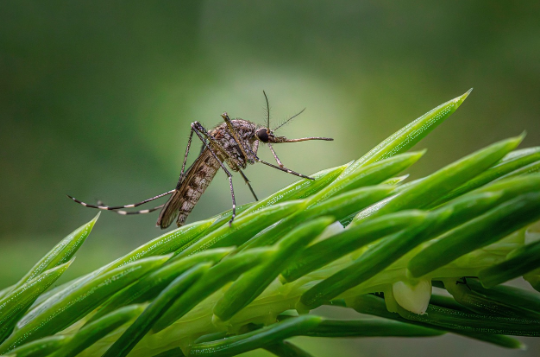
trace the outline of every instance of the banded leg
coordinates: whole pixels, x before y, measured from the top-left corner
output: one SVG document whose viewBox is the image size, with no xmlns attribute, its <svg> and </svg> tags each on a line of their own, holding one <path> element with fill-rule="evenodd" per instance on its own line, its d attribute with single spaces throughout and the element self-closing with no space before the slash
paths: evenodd
<svg viewBox="0 0 540 357">
<path fill-rule="evenodd" d="M 115 210 L 111 212 L 113 212 L 122 215 L 130 215 L 145 214 L 153 212 L 160 209 L 165 206 L 165 204 L 161 204 L 161 205 L 154 207 L 150 209 L 141 210 L 137 211 L 131 211 Z"/>
<path fill-rule="evenodd" d="M 208 134 L 207 130 L 198 122 L 191 123 L 192 129 L 196 134 L 199 138 L 207 147 L 216 160 L 218 161 L 221 167 L 224 171 L 228 177 L 229 181 L 230 188 L 233 207 L 232 212 L 232 216 L 229 222 L 229 226 L 231 226 L 234 219 L 236 215 L 236 203 L 233 185 L 232 179 L 232 175 L 219 158 L 210 145 L 206 143 L 205 139 L 219 146 L 220 145 L 216 141 L 212 136 Z"/>
<path fill-rule="evenodd" d="M 88 204 L 77 199 L 69 195 L 67 195 L 70 199 L 79 204 L 86 207 L 113 211 L 120 209 L 127 208 L 133 208 L 142 205 L 146 203 L 160 198 L 170 194 L 176 190 L 172 190 L 167 192 L 166 192 L 144 200 L 140 202 L 132 204 L 125 205 L 119 206 L 112 206 L 96 205 Z M 129 213 L 132 214 L 137 214 L 135 213 Z M 143 210 L 146 211 L 148 210 Z"/>
</svg>

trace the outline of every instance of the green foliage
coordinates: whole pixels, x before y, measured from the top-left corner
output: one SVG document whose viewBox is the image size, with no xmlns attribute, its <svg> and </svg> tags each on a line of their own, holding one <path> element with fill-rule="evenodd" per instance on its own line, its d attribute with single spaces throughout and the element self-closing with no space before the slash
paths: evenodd
<svg viewBox="0 0 540 357">
<path fill-rule="evenodd" d="M 315 180 L 302 180 L 261 201 L 239 207 L 237 219 L 229 227 L 230 212 L 173 230 L 91 273 L 46 292 L 49 287 L 68 268 L 75 253 L 87 237 L 98 217 L 65 238 L 18 282 L 0 293 L 0 353 L 10 356 L 204 356 L 231 356 L 261 347 L 278 356 L 310 356 L 287 340 L 293 336 L 332 337 L 437 336 L 449 332 L 508 348 L 524 347 L 509 335 L 540 336 L 540 294 L 498 284 L 523 275 L 536 290 L 540 284 L 540 245 L 526 227 L 540 219 L 540 175 L 538 171 L 538 148 L 515 150 L 523 136 L 502 140 L 453 163 L 424 178 L 403 184 L 404 176 L 396 176 L 420 159 L 424 152 L 404 153 L 457 109 L 470 92 L 437 107 L 388 138 L 363 157 L 348 164 L 314 174 Z M 308 313 L 320 305 L 330 305 L 380 317 L 377 319 L 333 320 Z M 432 293 L 432 286 L 447 290 L 452 297 Z"/>
</svg>

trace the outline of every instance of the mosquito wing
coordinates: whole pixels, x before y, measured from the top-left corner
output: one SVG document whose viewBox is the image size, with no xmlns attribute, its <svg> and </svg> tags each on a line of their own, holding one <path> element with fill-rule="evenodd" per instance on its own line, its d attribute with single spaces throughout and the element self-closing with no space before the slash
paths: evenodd
<svg viewBox="0 0 540 357">
<path fill-rule="evenodd" d="M 182 226 L 190 213 L 214 177 L 220 167 L 219 163 L 208 149 L 204 148 L 199 156 L 187 171 L 184 178 L 179 184 L 161 211 L 156 225 L 164 229 L 170 226 L 178 215 L 177 224 L 178 227 Z"/>
<path fill-rule="evenodd" d="M 178 214 L 178 208 L 182 205 L 183 199 L 182 195 L 181 195 L 180 191 L 176 190 L 170 197 L 160 212 L 160 214 L 156 226 L 158 226 L 162 229 L 169 227 L 176 218 Z"/>
</svg>

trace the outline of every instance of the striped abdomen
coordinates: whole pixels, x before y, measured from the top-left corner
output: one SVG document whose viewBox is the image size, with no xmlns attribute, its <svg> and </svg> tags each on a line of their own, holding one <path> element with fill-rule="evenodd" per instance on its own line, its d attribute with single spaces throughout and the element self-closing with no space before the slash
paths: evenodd
<svg viewBox="0 0 540 357">
<path fill-rule="evenodd" d="M 206 147 L 197 159 L 188 170 L 184 179 L 180 182 L 175 191 L 171 196 L 163 208 L 156 224 L 162 228 L 167 228 L 174 220 L 178 213 L 177 224 L 178 227 L 182 226 L 198 201 L 216 174 L 220 166 L 219 162 L 215 159 L 211 152 Z"/>
</svg>

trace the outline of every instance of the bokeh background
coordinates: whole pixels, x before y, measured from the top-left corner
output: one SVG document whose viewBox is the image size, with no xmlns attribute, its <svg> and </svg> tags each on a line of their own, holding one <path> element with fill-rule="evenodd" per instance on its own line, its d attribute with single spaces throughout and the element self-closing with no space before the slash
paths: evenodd
<svg viewBox="0 0 540 357">
<path fill-rule="evenodd" d="M 280 158 L 291 169 L 307 174 L 356 159 L 390 134 L 432 108 L 474 87 L 473 93 L 461 108 L 417 147 L 430 149 L 423 159 L 409 172 L 417 178 L 489 143 L 528 131 L 523 147 L 540 145 L 540 3 L 532 1 L 514 2 L 480 1 L 330 1 L 164 1 L 160 2 L 76 1 L 2 1 L 0 7 L 0 287 L 14 282 L 62 237 L 97 214 L 66 199 L 68 193 L 93 204 L 99 199 L 110 205 L 131 203 L 171 189 L 176 184 L 190 126 L 196 119 L 208 127 L 221 123 L 220 113 L 264 123 L 263 88 L 269 95 L 274 125 L 305 107 L 306 112 L 279 131 L 291 138 L 310 135 L 334 137 L 334 142 L 313 142 L 275 146 Z M 539 352 L 539 343 L 530 339 L 529 352 L 508 351 L 453 336 L 422 340 L 368 339 L 359 341 L 298 339 L 301 345 L 320 356 L 453 355 L 532 356 Z M 157 215 L 123 217 L 105 211 L 66 278 L 90 271 L 162 233 L 154 227 Z M 220 172 L 191 215 L 190 221 L 207 218 L 231 207 L 226 177 Z M 292 182 L 296 178 L 257 164 L 245 171 L 261 198 Z M 234 179 L 239 203 L 250 202 L 251 195 L 240 178 Z M 261 157 L 272 158 L 263 147 Z"/>
</svg>

